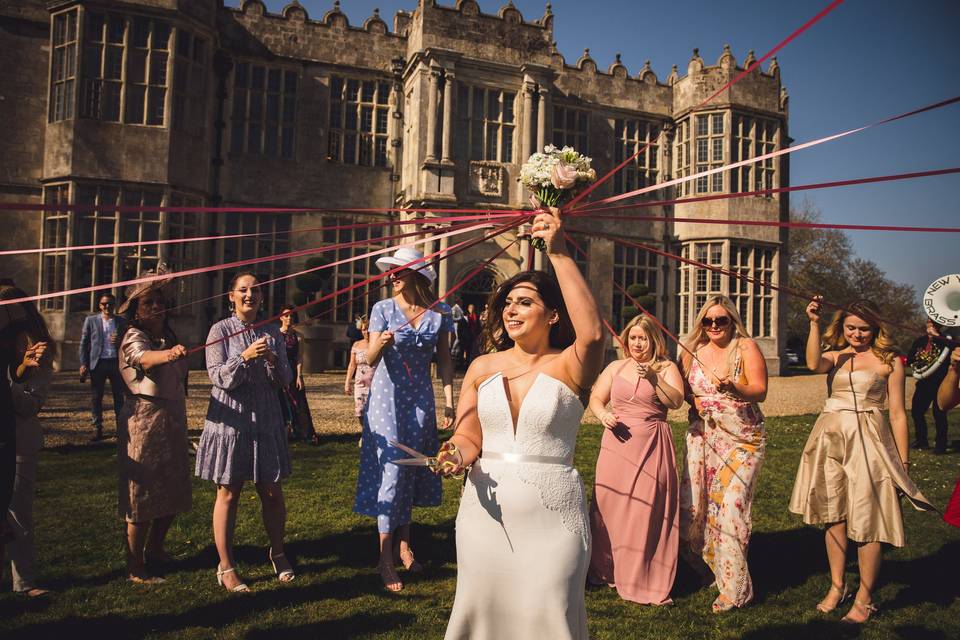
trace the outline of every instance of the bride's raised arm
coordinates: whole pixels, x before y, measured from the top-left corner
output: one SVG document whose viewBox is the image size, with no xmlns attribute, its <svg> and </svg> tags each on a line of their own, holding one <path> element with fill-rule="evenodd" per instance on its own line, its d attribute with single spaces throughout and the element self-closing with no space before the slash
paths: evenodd
<svg viewBox="0 0 960 640">
<path fill-rule="evenodd" d="M 554 207 L 535 216 L 532 228 L 532 237 L 542 238 L 546 245 L 546 252 L 554 271 L 576 336 L 574 344 L 567 348 L 562 355 L 566 371 L 572 382 L 581 390 L 587 390 L 592 386 L 603 367 L 605 340 L 599 309 L 588 284 L 568 251 L 560 211 Z"/>
</svg>

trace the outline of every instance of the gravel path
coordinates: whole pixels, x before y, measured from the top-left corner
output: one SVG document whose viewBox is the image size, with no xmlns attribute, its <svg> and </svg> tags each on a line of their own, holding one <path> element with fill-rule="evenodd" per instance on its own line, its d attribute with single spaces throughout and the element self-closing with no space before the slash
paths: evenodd
<svg viewBox="0 0 960 640">
<path fill-rule="evenodd" d="M 53 390 L 42 415 L 45 431 L 45 443 L 46 447 L 86 444 L 92 432 L 89 423 L 89 387 L 78 382 L 73 372 L 56 374 Z M 343 393 L 343 372 L 307 375 L 308 397 L 316 428 L 322 433 L 359 433 L 359 423 L 353 415 L 353 399 Z M 818 413 L 826 398 L 825 375 L 798 375 L 770 379 L 768 399 L 761 405 L 765 415 L 776 416 Z M 187 406 L 191 437 L 198 437 L 201 430 L 209 396 L 209 381 L 204 371 L 193 371 L 190 375 L 190 389 Z M 104 406 L 105 433 L 114 433 L 113 414 Z M 670 413 L 669 420 L 681 422 L 686 421 L 687 411 L 685 407 Z M 914 380 L 907 379 L 907 398 L 912 397 Z M 589 410 L 584 417 L 585 422 L 596 422 Z M 460 378 L 455 381 L 455 396 L 459 389 Z M 438 385 L 438 398 L 442 398 Z"/>
</svg>

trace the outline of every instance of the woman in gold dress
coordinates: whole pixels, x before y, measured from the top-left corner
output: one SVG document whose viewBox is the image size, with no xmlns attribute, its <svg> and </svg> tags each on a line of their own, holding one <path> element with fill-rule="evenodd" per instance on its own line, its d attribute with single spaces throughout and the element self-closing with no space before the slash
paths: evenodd
<svg viewBox="0 0 960 640">
<path fill-rule="evenodd" d="M 827 350 L 822 352 L 820 325 L 820 297 L 815 297 L 805 309 L 811 325 L 806 346 L 806 366 L 816 373 L 827 373 L 829 398 L 809 437 L 802 454 L 789 510 L 803 516 L 805 523 L 825 525 L 825 541 L 832 585 L 816 609 L 824 613 L 835 610 L 847 595 L 844 572 L 848 539 L 857 543 L 860 583 L 852 606 L 842 621 L 862 624 L 876 610 L 872 598 L 881 562 L 881 542 L 903 547 L 904 533 L 898 490 L 903 492 L 918 509 L 933 509 L 908 475 L 908 431 L 904 399 L 905 373 L 889 336 L 879 320 L 875 304 L 862 300 L 836 312 L 822 339 Z M 881 411 L 889 404 L 889 422 Z"/>
</svg>

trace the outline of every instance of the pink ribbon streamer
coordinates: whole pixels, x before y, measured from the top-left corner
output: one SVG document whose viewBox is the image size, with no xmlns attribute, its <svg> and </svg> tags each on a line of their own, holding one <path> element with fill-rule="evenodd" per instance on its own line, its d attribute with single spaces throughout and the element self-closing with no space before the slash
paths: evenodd
<svg viewBox="0 0 960 640">
<path fill-rule="evenodd" d="M 491 214 L 487 215 L 470 215 L 439 218 L 416 218 L 402 221 L 391 219 L 380 222 L 315 227 L 282 231 L 270 231 L 251 233 L 144 241 L 60 247 L 53 247 L 7 250 L 0 251 L 0 255 L 59 253 L 82 250 L 112 249 L 155 245 L 180 244 L 215 240 L 284 235 L 317 231 L 349 230 L 410 224 L 415 225 L 438 224 L 449 224 L 484 219 L 492 220 L 513 217 L 509 214 Z"/>
<path fill-rule="evenodd" d="M 758 66 L 815 24 L 839 6 L 844 0 L 835 0 L 828 5 L 775 46 L 763 56 L 705 100 L 693 107 L 692 112 L 706 105 L 719 95 L 748 74 Z M 655 140 L 648 142 L 634 154 L 606 174 L 574 198 L 568 205 L 568 209 L 573 208 L 582 200 L 621 169 L 626 166 L 653 144 L 659 141 L 663 134 L 662 129 Z"/>
<path fill-rule="evenodd" d="M 755 157 L 699 172 L 691 175 L 678 178 L 596 201 L 592 204 L 609 204 L 678 184 L 758 162 L 786 155 L 854 134 L 875 127 L 915 115 L 960 102 L 960 96 L 956 96 L 930 105 L 859 127 L 806 142 L 799 145 L 788 147 Z"/>
<path fill-rule="evenodd" d="M 355 243 L 342 243 L 342 245 L 327 245 L 319 248 L 306 249 L 280 254 L 231 262 L 222 264 L 157 275 L 147 276 L 123 281 L 77 288 L 64 291 L 47 293 L 7 300 L 0 300 L 0 306 L 23 302 L 30 302 L 57 297 L 72 295 L 105 289 L 109 289 L 160 280 L 165 280 L 176 277 L 183 277 L 265 262 L 316 254 L 343 247 L 343 245 L 351 246 Z M 410 232 L 410 234 L 399 234 L 402 235 L 410 235 L 418 232 Z"/>
<path fill-rule="evenodd" d="M 701 196 L 687 197 L 665 200 L 656 200 L 624 204 L 613 206 L 594 207 L 594 203 L 590 203 L 568 213 L 568 217 L 600 217 L 593 214 L 603 211 L 617 211 L 678 204 L 687 204 L 697 202 L 771 195 L 780 193 L 849 186 L 946 175 L 960 173 L 960 167 L 942 169 L 833 181 L 781 187 L 734 193 L 720 193 Z M 663 216 L 624 216 L 623 219 L 659 221 L 673 220 L 676 218 Z M 711 219 L 687 218 L 683 221 L 694 222 L 719 222 Z M 889 230 L 909 230 L 909 227 L 897 227 Z M 930 228 L 927 230 L 940 230 L 937 228 Z M 746 224 L 739 220 L 737 224 Z"/>
<path fill-rule="evenodd" d="M 288 312 L 297 312 L 376 281 L 386 278 L 395 273 L 404 269 L 408 269 L 417 264 L 424 264 L 442 254 L 449 255 L 457 249 L 473 246 L 498 235 L 515 226 L 519 225 L 526 216 L 520 216 L 509 222 L 478 238 L 463 241 L 445 249 L 441 249 L 435 252 L 361 281 L 353 284 L 309 302 L 293 308 Z M 281 314 L 277 314 L 234 333 L 225 336 L 213 342 L 193 347 L 188 350 L 188 354 L 202 350 L 209 346 L 220 343 L 234 336 L 239 335 L 250 329 L 259 327 L 279 319 Z"/>
</svg>

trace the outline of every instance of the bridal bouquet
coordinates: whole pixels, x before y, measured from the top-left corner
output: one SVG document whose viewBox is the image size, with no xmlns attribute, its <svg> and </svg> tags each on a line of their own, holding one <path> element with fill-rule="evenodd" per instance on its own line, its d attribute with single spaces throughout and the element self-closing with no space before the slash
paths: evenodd
<svg viewBox="0 0 960 640">
<path fill-rule="evenodd" d="M 542 152 L 535 153 L 521 166 L 520 181 L 532 193 L 531 202 L 535 208 L 558 207 L 572 199 L 578 187 L 594 182 L 597 176 L 595 171 L 591 166 L 591 158 L 581 154 L 571 147 L 567 146 L 559 149 L 552 145 L 547 145 Z M 541 250 L 546 247 L 541 239 L 535 239 L 534 245 Z"/>
</svg>

